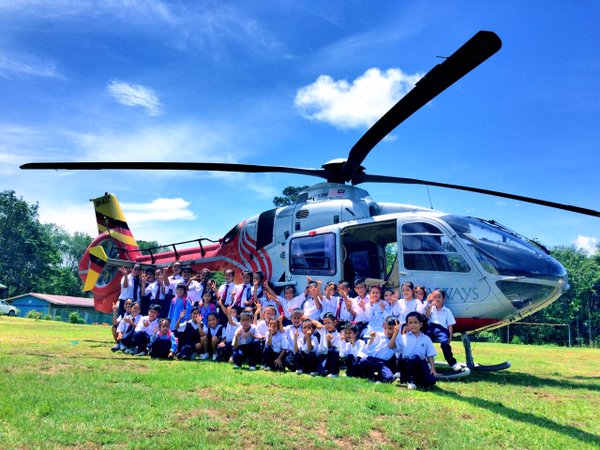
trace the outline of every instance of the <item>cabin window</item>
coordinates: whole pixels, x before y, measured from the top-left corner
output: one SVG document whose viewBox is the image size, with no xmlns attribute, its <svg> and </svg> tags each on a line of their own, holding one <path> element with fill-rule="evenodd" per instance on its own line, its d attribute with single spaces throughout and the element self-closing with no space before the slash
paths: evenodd
<svg viewBox="0 0 600 450">
<path fill-rule="evenodd" d="M 409 270 L 449 272 L 470 272 L 470 267 L 462 255 L 456 249 L 445 234 L 435 225 L 425 222 L 411 222 L 402 225 L 402 238 L 404 267 Z"/>
<path fill-rule="evenodd" d="M 335 264 L 336 246 L 335 235 L 331 233 L 292 238 L 290 242 L 290 273 L 297 275 L 322 275 L 328 276 L 336 274 L 336 262 Z"/>
</svg>

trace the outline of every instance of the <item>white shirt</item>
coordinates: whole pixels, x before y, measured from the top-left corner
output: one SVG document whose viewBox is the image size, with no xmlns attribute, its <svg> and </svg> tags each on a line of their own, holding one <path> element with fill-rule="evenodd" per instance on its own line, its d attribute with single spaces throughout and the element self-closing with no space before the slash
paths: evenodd
<svg viewBox="0 0 600 450">
<path fill-rule="evenodd" d="M 305 316 L 312 320 L 317 320 L 320 318 L 320 314 L 321 310 L 316 306 L 314 299 L 310 297 L 306 297 L 302 302 L 301 306 L 304 311 Z"/>
<path fill-rule="evenodd" d="M 305 341 L 305 337 L 303 333 L 300 333 L 298 337 L 298 348 L 299 352 L 309 353 L 308 347 L 308 343 L 309 342 Z M 311 336 L 312 347 L 311 351 L 317 353 L 319 349 L 319 345 L 318 341 L 314 333 Z"/>
<path fill-rule="evenodd" d="M 371 345 L 367 344 L 365 347 L 365 351 L 369 356 L 384 360 L 388 360 L 395 355 L 396 350 L 394 347 L 393 349 L 389 347 L 390 339 L 383 333 L 377 333 L 372 344 Z"/>
<path fill-rule="evenodd" d="M 302 333 L 302 324 L 300 324 L 297 328 L 292 324 L 291 324 L 284 327 L 284 333 L 286 336 L 288 340 L 288 347 L 292 352 L 294 348 L 294 336 L 296 331 L 298 332 L 301 337 Z"/>
<path fill-rule="evenodd" d="M 355 321 L 360 322 L 368 322 L 368 318 L 366 314 L 366 310 L 368 305 L 369 305 L 369 295 L 367 295 L 362 299 L 361 300 L 360 296 L 355 297 L 354 299 L 359 308 L 359 310 L 357 316 L 355 317 Z M 360 306 L 363 305 L 365 306 Z"/>
<path fill-rule="evenodd" d="M 137 327 L 137 325 L 142 317 L 142 315 L 140 314 L 136 315 L 138 316 L 133 316 L 130 314 L 126 314 L 117 327 L 117 332 L 119 332 L 124 333 L 127 329 L 129 325 L 129 323 L 128 323 L 123 320 L 125 317 L 129 317 L 134 323 Z"/>
<path fill-rule="evenodd" d="M 164 293 L 163 295 L 160 291 L 160 286 L 157 280 L 154 281 L 154 282 L 147 284 L 145 291 L 145 296 L 150 295 L 150 299 L 152 303 L 157 297 L 157 293 L 159 295 L 158 299 L 164 298 Z"/>
<path fill-rule="evenodd" d="M 236 330 L 241 326 L 236 318 L 233 317 L 231 318 L 235 325 L 232 325 L 232 324 L 228 322 L 225 329 L 225 341 L 228 343 L 232 343 L 233 341 Z"/>
<path fill-rule="evenodd" d="M 134 298 L 134 278 L 132 272 L 127 275 L 128 286 L 124 288 L 125 276 L 121 280 L 121 291 L 119 297 L 120 300 L 125 300 L 130 298 L 135 300 L 139 302 L 141 298 L 141 279 L 138 285 L 138 294 L 136 298 Z"/>
<path fill-rule="evenodd" d="M 320 301 L 322 307 L 321 309 L 320 318 L 323 319 L 324 315 L 328 312 L 332 313 L 335 317 L 336 314 L 338 302 L 338 298 L 337 296 L 333 296 L 329 298 L 329 299 L 325 297 L 322 297 Z"/>
<path fill-rule="evenodd" d="M 410 358 L 417 355 L 420 359 L 426 359 L 429 357 L 435 357 L 437 353 L 430 338 L 422 332 L 417 336 L 410 332 L 400 336 L 399 341 L 397 338 L 397 345 L 400 344 L 402 356 L 404 358 Z"/>
<path fill-rule="evenodd" d="M 451 326 L 455 325 L 456 321 L 454 317 L 452 312 L 444 305 L 439 311 L 436 306 L 432 307 L 429 322 L 432 323 L 438 324 L 442 326 L 447 329 Z"/>
<path fill-rule="evenodd" d="M 261 338 L 267 336 L 269 332 L 268 326 L 265 320 L 259 320 L 256 325 L 256 329 L 257 333 Z"/>
<path fill-rule="evenodd" d="M 220 286 L 217 293 L 218 297 L 222 299 L 223 305 L 228 306 L 232 304 L 234 300 L 232 296 L 236 286 L 233 282 L 229 283 L 225 283 Z M 225 289 L 227 286 L 227 298 L 223 298 L 223 297 L 225 293 Z"/>
<path fill-rule="evenodd" d="M 275 353 L 279 353 L 283 350 L 288 350 L 288 340 L 285 334 L 278 331 L 273 335 L 272 340 L 271 347 Z M 264 345 L 267 346 L 270 331 L 267 336 L 267 340 Z"/>
<path fill-rule="evenodd" d="M 368 320 L 368 325 L 369 329 L 375 331 L 379 332 L 383 330 L 384 318 L 384 310 L 387 303 L 380 299 L 376 304 L 372 305 L 369 303 L 366 307 L 365 313 Z M 384 306 L 383 310 L 381 305 L 385 305 Z"/>
<path fill-rule="evenodd" d="M 202 303 L 201 298 L 202 300 L 203 287 L 200 283 L 195 280 L 193 280 L 188 283 L 187 296 L 189 297 L 193 304 L 198 303 Z M 186 281 L 181 281 L 184 283 Z"/>
<path fill-rule="evenodd" d="M 149 321 L 149 316 L 145 316 L 140 319 L 137 325 L 135 331 L 145 332 L 149 337 L 153 336 L 157 332 L 159 328 L 159 324 L 158 317 L 153 321 Z M 149 322 L 148 326 L 144 325 L 147 320 Z"/>
<path fill-rule="evenodd" d="M 348 355 L 353 355 L 356 357 L 361 357 L 363 358 L 367 356 L 364 352 L 364 348 L 367 344 L 363 341 L 365 340 L 357 339 L 353 346 L 350 342 L 344 341 L 341 342 L 340 351 L 340 358 L 344 358 Z"/>
<path fill-rule="evenodd" d="M 291 319 L 291 315 L 294 309 L 300 308 L 301 303 L 304 298 L 303 294 L 300 295 L 296 296 L 289 300 L 282 296 L 278 296 L 278 300 L 281 304 L 283 308 L 284 312 L 284 316 L 289 320 Z"/>
<path fill-rule="evenodd" d="M 319 331 L 320 335 L 319 348 L 319 353 L 323 354 L 327 354 L 330 348 L 334 348 L 339 349 L 341 346 L 341 338 L 339 333 L 335 330 L 332 332 L 328 332 L 323 326 Z M 330 334 L 332 335 L 331 347 L 328 347 L 327 339 L 325 335 Z"/>
<path fill-rule="evenodd" d="M 255 326 L 251 325 L 248 331 L 249 332 L 242 331 L 239 336 L 238 339 L 238 345 L 244 345 L 252 343 L 254 341 L 254 337 L 252 337 L 258 334 Z"/>
<path fill-rule="evenodd" d="M 417 311 L 421 314 L 425 314 L 425 307 L 423 303 L 418 300 L 413 298 L 414 299 L 407 301 L 401 298 L 398 302 L 400 306 L 400 324 L 406 323 L 406 316 L 411 312 Z"/>
</svg>

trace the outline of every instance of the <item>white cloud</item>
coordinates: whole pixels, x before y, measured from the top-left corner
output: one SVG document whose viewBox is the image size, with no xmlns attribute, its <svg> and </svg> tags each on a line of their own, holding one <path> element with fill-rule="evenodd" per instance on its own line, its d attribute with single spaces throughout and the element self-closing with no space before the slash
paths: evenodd
<svg viewBox="0 0 600 450">
<path fill-rule="evenodd" d="M 70 203 L 63 198 L 62 197 L 59 208 L 56 202 L 40 202 L 38 211 L 40 221 L 44 223 L 53 223 L 63 228 L 72 234 L 76 232 L 83 232 L 93 236 L 97 235 L 98 231 L 93 212 L 93 207 L 90 202 L 82 203 Z"/>
<path fill-rule="evenodd" d="M 136 84 L 130 84 L 125 82 L 113 80 L 107 87 L 108 92 L 120 103 L 127 106 L 140 106 L 146 109 L 150 116 L 157 116 L 163 113 L 162 112 L 160 102 L 153 90 L 144 86 Z"/>
<path fill-rule="evenodd" d="M 389 69 L 384 72 L 377 68 L 372 68 L 350 83 L 345 80 L 335 81 L 330 76 L 322 75 L 313 83 L 298 90 L 295 100 L 295 105 L 301 114 L 308 119 L 322 121 L 343 128 L 354 128 L 369 127 L 391 108 L 397 101 L 409 91 L 422 76 L 422 74 L 407 75 L 399 69 Z"/>
<path fill-rule="evenodd" d="M 597 247 L 599 242 L 598 238 L 578 235 L 576 240 L 574 242 L 575 247 L 584 251 L 590 255 L 594 255 L 597 251 Z"/>
<path fill-rule="evenodd" d="M 181 220 L 192 220 L 196 218 L 195 214 L 188 208 L 192 203 L 181 198 L 159 198 L 147 203 L 121 203 L 124 215 L 129 225 L 140 225 L 150 222 L 163 222 Z"/>
<path fill-rule="evenodd" d="M 45 61 L 32 56 L 20 54 L 10 54 L 0 51 L 0 77 L 8 78 L 28 76 L 33 77 L 58 78 L 61 79 L 65 78 L 57 71 L 56 62 L 50 61 Z"/>
</svg>

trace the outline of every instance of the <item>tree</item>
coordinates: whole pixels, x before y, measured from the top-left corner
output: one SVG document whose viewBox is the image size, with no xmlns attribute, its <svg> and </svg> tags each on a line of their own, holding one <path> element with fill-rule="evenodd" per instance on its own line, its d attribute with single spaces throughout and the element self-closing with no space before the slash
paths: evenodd
<svg viewBox="0 0 600 450">
<path fill-rule="evenodd" d="M 33 291 L 43 291 L 50 283 L 55 272 L 55 268 L 60 262 L 61 256 L 51 232 L 51 228 L 40 223 L 38 217 L 38 205 L 30 205 L 21 198 L 17 198 L 14 191 L 1 191 L 0 196 L 0 274 L 2 281 L 8 288 L 8 297 Z"/>
<path fill-rule="evenodd" d="M 310 186 L 302 186 L 296 187 L 292 186 L 288 186 L 282 190 L 283 197 L 275 196 L 273 200 L 273 204 L 277 207 L 281 207 L 295 204 L 298 196 L 302 191 L 307 189 Z"/>
</svg>

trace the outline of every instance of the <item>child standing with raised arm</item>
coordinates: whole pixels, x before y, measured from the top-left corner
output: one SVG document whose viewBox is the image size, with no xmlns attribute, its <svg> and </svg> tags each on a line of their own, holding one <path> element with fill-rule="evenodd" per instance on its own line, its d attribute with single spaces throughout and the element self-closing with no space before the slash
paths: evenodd
<svg viewBox="0 0 600 450">
<path fill-rule="evenodd" d="M 400 366 L 402 375 L 402 381 L 407 382 L 407 389 L 415 389 L 418 387 L 426 387 L 434 385 L 436 372 L 434 362 L 434 358 L 437 354 L 430 338 L 420 331 L 423 325 L 423 319 L 420 313 L 415 311 L 407 314 L 406 321 L 407 333 L 403 334 L 400 338 L 402 358 Z"/>
<path fill-rule="evenodd" d="M 427 336 L 434 342 L 439 342 L 446 362 L 456 371 L 462 370 L 461 366 L 454 357 L 452 351 L 450 343 L 453 336 L 453 327 L 456 323 L 453 313 L 444 305 L 446 297 L 446 292 L 442 289 L 435 289 L 430 295 L 428 299 L 429 303 L 426 310 L 426 315 L 429 320 L 426 332 Z"/>
<path fill-rule="evenodd" d="M 171 301 L 168 317 L 171 325 L 171 330 L 175 332 L 176 328 L 175 325 L 178 320 L 180 316 L 181 311 L 185 311 L 184 320 L 189 320 L 192 308 L 192 304 L 190 300 L 187 296 L 187 289 L 186 285 L 181 283 L 177 285 L 176 292 L 176 296 Z"/>
</svg>

